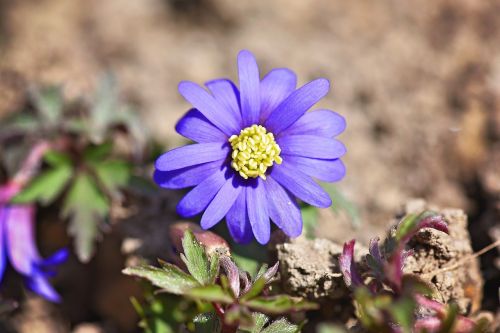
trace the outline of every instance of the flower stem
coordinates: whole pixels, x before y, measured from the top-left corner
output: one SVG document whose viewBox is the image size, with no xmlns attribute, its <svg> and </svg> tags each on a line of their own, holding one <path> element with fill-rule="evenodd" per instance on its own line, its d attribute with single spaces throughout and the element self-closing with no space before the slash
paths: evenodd
<svg viewBox="0 0 500 333">
<path fill-rule="evenodd" d="M 225 322 L 225 311 L 221 305 L 215 302 L 212 302 L 212 306 L 214 307 L 216 313 L 220 320 L 222 326 L 221 329 L 221 333 L 236 333 L 237 331 L 237 326 L 229 325 L 228 326 Z"/>
</svg>

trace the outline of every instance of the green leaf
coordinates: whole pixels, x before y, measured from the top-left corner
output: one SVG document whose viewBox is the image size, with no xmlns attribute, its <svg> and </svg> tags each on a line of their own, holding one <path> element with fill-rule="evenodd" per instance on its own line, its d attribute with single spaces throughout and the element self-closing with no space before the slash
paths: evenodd
<svg viewBox="0 0 500 333">
<path fill-rule="evenodd" d="M 323 324 L 319 325 L 317 333 L 346 333 L 347 331 L 342 327 L 336 325 L 326 324 Z"/>
<path fill-rule="evenodd" d="M 98 162 L 100 162 L 110 156 L 112 151 L 113 145 L 111 142 L 106 142 L 101 144 L 88 146 L 85 150 L 84 153 L 84 160 L 91 163 Z"/>
<path fill-rule="evenodd" d="M 261 277 L 260 276 L 253 284 L 247 293 L 246 293 L 241 297 L 241 301 L 244 301 L 249 300 L 257 296 L 261 293 L 264 288 L 266 284 L 266 282 L 265 278 Z"/>
<path fill-rule="evenodd" d="M 12 203 L 17 204 L 31 203 L 37 201 L 45 205 L 51 204 L 63 190 L 65 186 L 72 176 L 73 171 L 70 165 L 62 165 L 48 170 L 42 173 L 37 177 L 25 188 L 11 200 Z"/>
<path fill-rule="evenodd" d="M 201 286 L 188 290 L 185 294 L 190 297 L 196 299 L 204 300 L 204 301 L 221 303 L 225 304 L 229 304 L 233 302 L 233 299 L 230 294 L 226 291 L 220 286 L 215 284 L 211 285 Z"/>
<path fill-rule="evenodd" d="M 398 224 L 395 236 L 396 240 L 399 241 L 414 230 L 415 229 L 418 222 L 418 215 L 416 214 L 409 214 L 404 217 L 402 221 Z"/>
<path fill-rule="evenodd" d="M 253 313 L 252 315 L 254 322 L 253 329 L 252 327 L 251 333 L 260 333 L 269 320 L 269 318 L 265 315 L 261 313 Z"/>
<path fill-rule="evenodd" d="M 212 278 L 211 274 L 210 265 L 204 248 L 196 239 L 191 230 L 187 230 L 184 235 L 182 242 L 184 254 L 181 258 L 182 258 L 191 274 L 200 284 L 205 285 L 210 284 Z"/>
<path fill-rule="evenodd" d="M 262 329 L 261 333 L 293 333 L 297 332 L 298 328 L 298 326 L 290 323 L 284 318 L 283 318 L 276 320 L 263 330 Z"/>
<path fill-rule="evenodd" d="M 78 174 L 70 188 L 64 202 L 62 213 L 64 217 L 70 218 L 68 233 L 75 237 L 75 247 L 77 255 L 81 261 L 86 262 L 90 260 L 94 250 L 94 241 L 98 235 L 99 225 L 109 212 L 109 204 L 106 198 L 100 191 L 91 176 L 83 172 Z"/>
<path fill-rule="evenodd" d="M 312 310 L 318 308 L 317 304 L 313 303 L 303 300 L 296 300 L 287 295 L 277 295 L 279 296 L 265 297 L 258 297 L 247 300 L 241 302 L 254 310 L 266 313 L 273 314 L 279 314 L 288 312 L 293 311 Z"/>
<path fill-rule="evenodd" d="M 209 278 L 209 282 L 210 284 L 214 284 L 219 274 L 219 257 L 216 255 L 212 255 L 210 258 L 210 263 Z"/>
<path fill-rule="evenodd" d="M 33 100 L 35 105 L 42 116 L 47 123 L 53 124 L 57 122 L 60 118 L 62 113 L 63 105 L 63 99 L 62 88 L 59 86 L 49 86 L 33 92 Z"/>
<path fill-rule="evenodd" d="M 457 304 L 453 303 L 449 303 L 448 310 L 445 317 L 442 321 L 438 333 L 445 333 L 454 332 L 454 328 L 456 325 L 457 318 L 458 314 L 458 308 Z"/>
<path fill-rule="evenodd" d="M 221 325 L 219 319 L 213 311 L 209 313 L 203 313 L 196 316 L 193 320 L 195 327 L 195 333 L 219 333 L 221 330 Z"/>
<path fill-rule="evenodd" d="M 414 312 L 416 307 L 416 303 L 412 299 L 408 298 L 403 298 L 397 302 L 392 304 L 390 311 L 397 324 L 401 326 L 403 332 L 407 333 L 411 333 L 414 320 Z"/>
<path fill-rule="evenodd" d="M 182 295 L 188 291 L 198 286 L 199 286 L 198 282 L 179 268 L 177 266 L 166 263 L 162 263 L 162 267 L 160 268 L 153 266 L 146 266 L 130 267 L 123 270 L 123 274 L 144 278 L 151 282 L 155 286 L 160 288 L 165 291 L 173 294 Z"/>
<path fill-rule="evenodd" d="M 71 163 L 71 158 L 68 154 L 53 150 L 49 150 L 51 151 L 47 151 L 44 155 L 44 160 L 50 165 L 54 167 L 66 165 L 70 165 Z"/>
<path fill-rule="evenodd" d="M 110 193 L 115 193 L 121 188 L 128 184 L 131 174 L 131 168 L 129 163 L 124 161 L 114 160 L 106 161 L 94 165 L 94 169 L 99 180 L 106 188 Z"/>
<path fill-rule="evenodd" d="M 304 230 L 306 238 L 310 239 L 314 239 L 315 237 L 315 232 L 318 221 L 318 211 L 316 207 L 310 206 L 305 206 L 301 208 L 302 219 L 303 221 Z"/>
</svg>

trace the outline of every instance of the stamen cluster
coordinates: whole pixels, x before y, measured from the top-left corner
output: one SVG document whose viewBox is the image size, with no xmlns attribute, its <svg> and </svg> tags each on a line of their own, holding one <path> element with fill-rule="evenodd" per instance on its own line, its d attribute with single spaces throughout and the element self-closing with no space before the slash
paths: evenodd
<svg viewBox="0 0 500 333">
<path fill-rule="evenodd" d="M 239 172 L 240 176 L 245 179 L 261 177 L 262 179 L 266 179 L 266 172 L 268 168 L 272 166 L 274 162 L 281 165 L 282 159 L 280 156 L 281 150 L 279 146 L 276 142 L 273 134 L 267 132 L 266 128 L 260 125 L 253 125 L 242 130 L 239 135 L 232 135 L 229 140 L 233 150 L 231 155 L 233 160 L 231 164 L 232 168 Z"/>
</svg>

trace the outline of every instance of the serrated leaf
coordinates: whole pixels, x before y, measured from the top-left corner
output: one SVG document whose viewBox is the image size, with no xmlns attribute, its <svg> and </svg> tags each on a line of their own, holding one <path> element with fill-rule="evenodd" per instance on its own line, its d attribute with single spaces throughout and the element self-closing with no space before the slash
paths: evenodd
<svg viewBox="0 0 500 333">
<path fill-rule="evenodd" d="M 272 314 L 279 314 L 288 312 L 293 311 L 312 310 L 318 308 L 317 304 L 313 303 L 303 300 L 296 300 L 287 295 L 277 295 L 279 296 L 265 297 L 257 297 L 247 300 L 242 303 L 254 310 L 261 312 Z"/>
<path fill-rule="evenodd" d="M 210 263 L 209 278 L 209 282 L 210 284 L 214 284 L 219 274 L 219 257 L 216 255 L 212 255 L 210 258 Z"/>
<path fill-rule="evenodd" d="M 46 122 L 53 124 L 57 122 L 60 118 L 62 112 L 63 106 L 63 99 L 62 88 L 59 86 L 48 86 L 50 87 L 45 87 L 39 90 L 34 91 L 33 96 L 33 100 L 37 109 Z"/>
<path fill-rule="evenodd" d="M 293 333 L 297 332 L 298 328 L 298 326 L 290 323 L 284 317 L 273 322 L 267 327 L 263 330 L 262 329 L 261 333 Z"/>
<path fill-rule="evenodd" d="M 91 176 L 83 172 L 78 174 L 69 191 L 65 199 L 62 212 L 63 217 L 70 218 L 68 233 L 75 237 L 75 249 L 78 256 L 81 261 L 86 262 L 91 259 L 94 249 L 94 243 L 98 235 L 99 225 L 109 212 L 109 204 L 106 198 L 100 191 Z"/>
<path fill-rule="evenodd" d="M 254 323 L 251 333 L 260 333 L 269 320 L 269 318 L 265 315 L 261 313 L 253 313 L 252 318 L 253 316 Z"/>
<path fill-rule="evenodd" d="M 146 266 L 130 267 L 123 270 L 122 272 L 127 275 L 144 278 L 151 282 L 155 286 L 160 288 L 165 291 L 173 294 L 182 295 L 192 288 L 199 286 L 198 282 L 189 275 L 176 266 L 166 263 L 162 263 L 162 267 L 160 268 L 153 266 Z"/>
<path fill-rule="evenodd" d="M 200 286 L 186 291 L 186 295 L 192 298 L 197 299 L 204 300 L 204 301 L 221 303 L 225 304 L 229 304 L 233 302 L 233 299 L 230 294 L 226 291 L 219 285 L 208 285 L 204 286 Z"/>
<path fill-rule="evenodd" d="M 90 129 L 92 138 L 95 142 L 101 142 L 105 137 L 106 130 L 111 123 L 116 115 L 118 103 L 118 95 L 116 82 L 116 78 L 111 73 L 107 73 L 100 78 L 91 109 L 91 119 L 92 125 Z"/>
<path fill-rule="evenodd" d="M 191 230 L 187 230 L 184 235 L 182 241 L 184 256 L 182 256 L 183 260 L 192 276 L 202 285 L 206 285 L 210 283 L 212 278 L 210 274 L 210 264 L 206 255 L 204 247 L 197 241 Z"/>
<path fill-rule="evenodd" d="M 124 161 L 114 160 L 106 161 L 94 165 L 94 169 L 99 180 L 106 188 L 109 192 L 114 193 L 127 184 L 130 178 L 131 174 L 131 168 L 129 163 Z"/>
<path fill-rule="evenodd" d="M 73 170 L 70 165 L 63 165 L 47 170 L 31 181 L 31 183 L 12 199 L 11 202 L 17 204 L 31 203 L 37 201 L 45 205 L 50 204 L 61 193 L 65 186 L 72 176 Z"/>
</svg>

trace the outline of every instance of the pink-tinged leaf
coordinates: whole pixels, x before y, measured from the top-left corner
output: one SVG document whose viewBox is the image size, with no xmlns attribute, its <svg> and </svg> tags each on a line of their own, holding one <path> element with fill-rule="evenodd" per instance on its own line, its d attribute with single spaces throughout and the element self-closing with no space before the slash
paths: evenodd
<svg viewBox="0 0 500 333">
<path fill-rule="evenodd" d="M 428 298 L 424 296 L 416 294 L 415 299 L 419 305 L 427 309 L 429 309 L 435 311 L 436 313 L 441 315 L 446 313 L 446 307 L 445 305 L 434 300 Z"/>
<path fill-rule="evenodd" d="M 251 278 L 248 272 L 242 271 L 240 271 L 240 280 L 242 285 L 241 290 L 241 294 L 246 294 L 250 289 L 252 285 L 251 282 Z"/>
<path fill-rule="evenodd" d="M 345 282 L 348 287 L 355 287 L 363 285 L 362 280 L 355 266 L 354 259 L 354 253 L 355 239 L 351 240 L 351 241 L 344 243 L 343 252 L 339 257 L 339 265 Z"/>
<path fill-rule="evenodd" d="M 380 251 L 378 241 L 379 243 L 379 237 L 377 237 L 370 240 L 369 248 L 369 252 L 374 259 L 379 263 L 382 264 L 382 257 Z"/>
<path fill-rule="evenodd" d="M 398 252 L 393 254 L 393 255 L 390 259 L 385 266 L 385 273 L 387 281 L 394 291 L 399 292 L 401 289 L 402 285 L 403 269 L 402 271 L 403 262 L 403 258 L 402 254 L 399 250 Z"/>
<path fill-rule="evenodd" d="M 441 324 L 441 320 L 439 318 L 435 317 L 428 317 L 424 318 L 418 319 L 415 322 L 414 327 L 414 331 L 419 332 L 424 331 L 430 333 L 438 332 L 440 328 Z"/>
<path fill-rule="evenodd" d="M 279 266 L 279 262 L 276 262 L 273 266 L 268 269 L 263 275 L 263 276 L 267 283 L 269 283 L 276 274 L 278 270 Z"/>
<path fill-rule="evenodd" d="M 411 214 L 407 216 L 402 220 L 398 226 L 396 233 L 396 238 L 399 244 L 403 246 L 419 231 L 424 228 L 432 228 L 443 232 L 448 233 L 448 227 L 446 222 L 443 216 L 429 211 L 425 211 L 418 215 Z"/>
<path fill-rule="evenodd" d="M 236 265 L 229 257 L 225 256 L 221 256 L 219 259 L 220 263 L 228 278 L 230 287 L 233 293 L 235 298 L 239 297 L 240 293 L 240 272 L 237 266 Z"/>
</svg>

